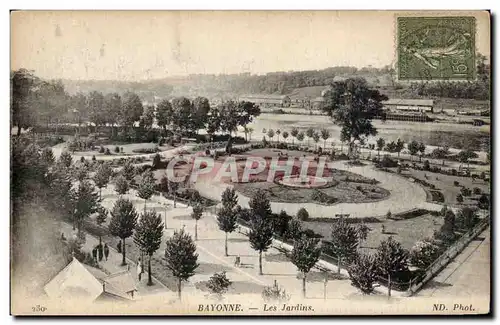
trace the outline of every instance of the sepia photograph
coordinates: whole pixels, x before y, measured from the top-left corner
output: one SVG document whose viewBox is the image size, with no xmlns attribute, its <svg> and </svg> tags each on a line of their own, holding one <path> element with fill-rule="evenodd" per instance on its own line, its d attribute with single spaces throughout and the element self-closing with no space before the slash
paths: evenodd
<svg viewBox="0 0 500 325">
<path fill-rule="evenodd" d="M 10 19 L 10 314 L 15 316 L 279 316 L 431 315 L 435 316 L 484 315 L 492 313 L 491 270 L 491 112 L 491 15 L 490 11 L 292 10 L 198 10 L 11 10 Z"/>
</svg>

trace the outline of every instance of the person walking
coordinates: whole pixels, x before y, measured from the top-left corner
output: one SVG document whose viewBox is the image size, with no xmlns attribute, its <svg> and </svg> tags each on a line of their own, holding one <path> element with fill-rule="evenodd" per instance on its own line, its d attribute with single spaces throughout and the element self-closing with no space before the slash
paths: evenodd
<svg viewBox="0 0 500 325">
<path fill-rule="evenodd" d="M 94 247 L 92 251 L 92 256 L 95 262 L 96 261 L 97 263 L 97 247 Z"/>
<path fill-rule="evenodd" d="M 109 248 L 107 244 L 108 243 L 105 243 L 104 248 L 104 254 L 106 261 L 108 260 L 109 252 Z"/>
</svg>

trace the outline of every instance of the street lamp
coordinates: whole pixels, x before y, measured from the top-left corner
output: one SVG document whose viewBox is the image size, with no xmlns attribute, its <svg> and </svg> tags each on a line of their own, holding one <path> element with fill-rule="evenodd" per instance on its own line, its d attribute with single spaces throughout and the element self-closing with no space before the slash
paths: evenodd
<svg viewBox="0 0 500 325">
<path fill-rule="evenodd" d="M 165 208 L 164 223 L 164 229 L 167 229 L 167 208 L 170 206 L 167 204 L 165 204 Z"/>
</svg>

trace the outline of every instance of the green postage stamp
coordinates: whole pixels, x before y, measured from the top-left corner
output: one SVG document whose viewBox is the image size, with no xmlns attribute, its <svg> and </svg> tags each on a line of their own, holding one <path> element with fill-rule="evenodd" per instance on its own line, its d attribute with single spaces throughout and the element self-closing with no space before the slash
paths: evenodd
<svg viewBox="0 0 500 325">
<path fill-rule="evenodd" d="M 476 76 L 475 51 L 475 18 L 467 16 L 427 17 L 416 17 L 397 17 L 397 64 L 399 80 L 473 80 Z"/>
</svg>

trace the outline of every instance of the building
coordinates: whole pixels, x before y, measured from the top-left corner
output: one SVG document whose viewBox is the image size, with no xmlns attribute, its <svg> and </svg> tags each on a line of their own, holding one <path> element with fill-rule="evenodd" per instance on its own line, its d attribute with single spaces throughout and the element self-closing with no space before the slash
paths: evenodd
<svg viewBox="0 0 500 325">
<path fill-rule="evenodd" d="M 434 101 L 430 99 L 390 99 L 383 102 L 384 107 L 388 110 L 392 111 L 411 112 L 416 112 L 433 113 Z"/>
<path fill-rule="evenodd" d="M 44 290 L 48 297 L 54 299 L 69 298 L 89 302 L 100 300 L 109 300 L 130 301 L 134 299 L 134 294 L 137 290 L 134 278 L 128 270 L 110 275 L 105 273 L 99 269 L 83 264 L 73 257 L 72 261 L 65 267 L 52 279 L 45 285 Z"/>
<path fill-rule="evenodd" d="M 256 94 L 252 94 L 246 95 L 239 96 L 239 101 L 245 101 L 252 102 L 260 106 L 265 107 L 282 107 L 282 108 L 291 106 L 291 100 L 289 96 L 285 95 L 278 95 Z"/>
</svg>

